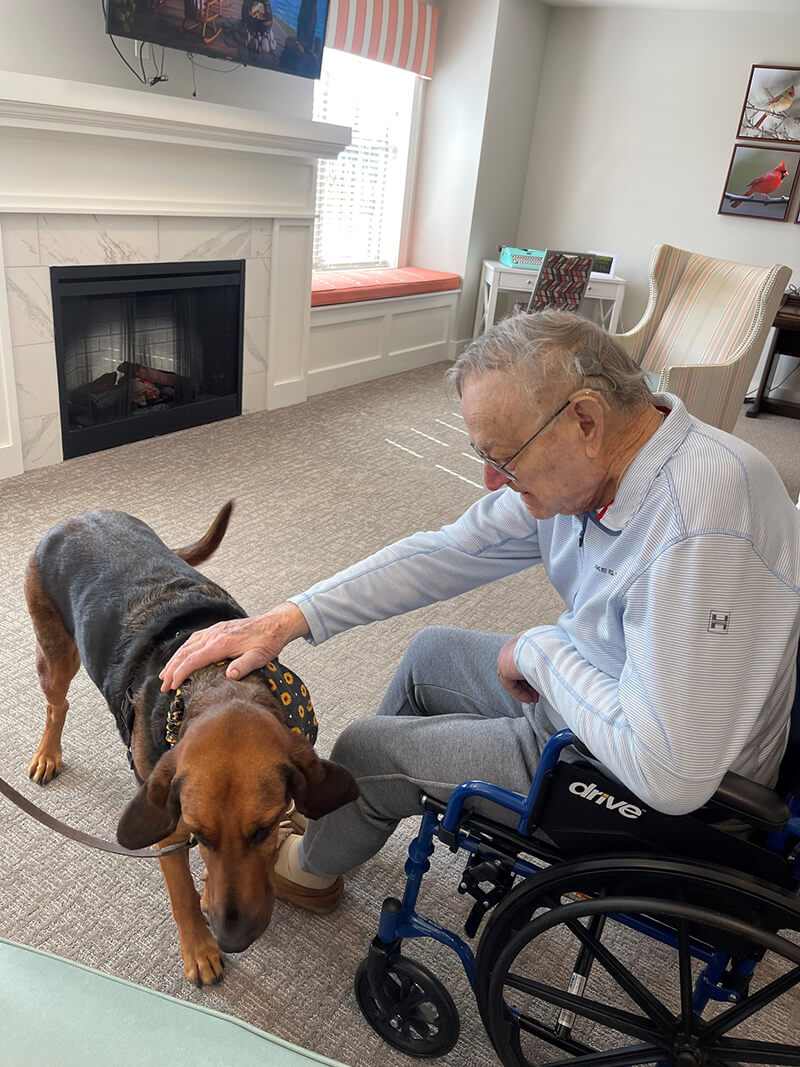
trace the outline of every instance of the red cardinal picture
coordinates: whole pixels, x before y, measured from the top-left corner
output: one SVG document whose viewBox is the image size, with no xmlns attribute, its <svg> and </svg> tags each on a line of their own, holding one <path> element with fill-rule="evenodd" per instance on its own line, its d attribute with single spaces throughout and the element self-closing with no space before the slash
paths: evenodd
<svg viewBox="0 0 800 1067">
<path fill-rule="evenodd" d="M 785 221 L 788 216 L 791 199 L 797 182 L 800 165 L 800 152 L 789 147 L 771 148 L 754 148 L 737 145 L 733 151 L 718 210 L 720 214 L 779 221 Z"/>
<path fill-rule="evenodd" d="M 757 193 L 768 196 L 778 188 L 789 173 L 783 160 L 775 168 L 760 175 L 749 182 L 742 197 L 752 198 Z M 731 208 L 737 208 L 742 201 L 731 200 Z"/>
</svg>

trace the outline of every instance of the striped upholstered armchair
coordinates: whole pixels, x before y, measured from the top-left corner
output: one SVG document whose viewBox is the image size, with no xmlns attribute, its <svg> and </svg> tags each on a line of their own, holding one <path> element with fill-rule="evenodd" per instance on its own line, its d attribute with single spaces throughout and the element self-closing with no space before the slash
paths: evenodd
<svg viewBox="0 0 800 1067">
<path fill-rule="evenodd" d="M 768 268 L 731 262 L 660 244 L 654 249 L 649 266 L 649 302 L 637 327 L 615 337 L 647 373 L 653 391 L 668 391 L 680 397 L 694 416 L 725 431 L 732 431 L 792 270 L 779 264 Z"/>
</svg>

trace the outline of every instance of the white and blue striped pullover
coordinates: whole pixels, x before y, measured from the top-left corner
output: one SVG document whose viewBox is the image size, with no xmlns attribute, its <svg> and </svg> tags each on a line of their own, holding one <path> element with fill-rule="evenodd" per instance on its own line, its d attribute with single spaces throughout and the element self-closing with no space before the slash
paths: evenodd
<svg viewBox="0 0 800 1067">
<path fill-rule="evenodd" d="M 349 628 L 416 609 L 541 563 L 566 606 L 556 625 L 536 626 L 520 635 L 515 652 L 516 666 L 541 696 L 540 706 L 556 728 L 570 726 L 604 766 L 646 803 L 672 815 L 691 811 L 708 801 L 728 769 L 767 785 L 774 784 L 788 735 L 800 622 L 800 517 L 771 462 L 749 445 L 690 416 L 679 398 L 666 394 L 655 399 L 671 413 L 630 464 L 603 518 L 564 516 L 538 521 L 531 517 L 517 494 L 506 487 L 486 495 L 449 526 L 404 538 L 294 598 L 309 624 L 313 644 Z"/>
</svg>

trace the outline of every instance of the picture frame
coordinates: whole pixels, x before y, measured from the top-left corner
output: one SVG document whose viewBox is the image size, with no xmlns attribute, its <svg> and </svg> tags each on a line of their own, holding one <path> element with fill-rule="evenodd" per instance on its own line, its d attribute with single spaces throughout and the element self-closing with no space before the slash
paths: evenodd
<svg viewBox="0 0 800 1067">
<path fill-rule="evenodd" d="M 800 145 L 800 68 L 765 65 L 752 65 L 740 118 L 737 139 L 751 141 L 777 141 Z"/>
<path fill-rule="evenodd" d="M 597 279 L 611 278 L 615 277 L 616 272 L 617 254 L 606 253 L 595 250 L 587 250 L 587 253 L 595 257 L 593 268 L 590 274 L 590 278 Z"/>
<path fill-rule="evenodd" d="M 718 211 L 719 215 L 786 221 L 797 182 L 800 159 L 800 151 L 778 146 L 763 146 L 735 145 L 732 154 Z"/>
</svg>

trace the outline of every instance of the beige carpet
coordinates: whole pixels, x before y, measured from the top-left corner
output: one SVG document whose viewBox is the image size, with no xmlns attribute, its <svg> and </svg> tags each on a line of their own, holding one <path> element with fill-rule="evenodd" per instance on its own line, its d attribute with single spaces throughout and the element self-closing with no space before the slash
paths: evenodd
<svg viewBox="0 0 800 1067">
<path fill-rule="evenodd" d="M 136 788 L 109 713 L 82 671 L 74 681 L 64 739 L 65 771 L 45 790 L 30 785 L 25 770 L 41 734 L 44 704 L 35 679 L 32 633 L 21 593 L 24 564 L 38 537 L 57 519 L 89 507 L 121 508 L 149 522 L 169 545 L 185 544 L 202 532 L 224 499 L 237 500 L 231 528 L 217 555 L 204 569 L 252 612 L 263 610 L 398 536 L 449 521 L 480 496 L 480 465 L 464 454 L 468 441 L 455 406 L 442 391 L 442 365 L 317 397 L 298 407 L 256 414 L 82 458 L 0 482 L 4 550 L 0 582 L 1 628 L 0 775 L 61 818 L 91 832 L 113 836 L 118 814 Z M 414 826 L 409 823 L 376 859 L 350 875 L 341 908 L 333 918 L 317 918 L 279 902 L 268 933 L 243 954 L 230 958 L 223 984 L 201 992 L 184 982 L 173 925 L 157 864 L 104 856 L 62 840 L 0 799 L 0 934 L 237 1016 L 282 1038 L 357 1067 L 409 1064 L 410 1060 L 388 1048 L 363 1022 L 352 993 L 352 976 L 374 934 L 381 900 L 402 888 L 402 866 Z M 347 634 L 317 649 L 296 642 L 285 654 L 311 688 L 321 725 L 319 748 L 324 755 L 344 725 L 373 711 L 412 633 L 432 621 L 511 632 L 557 617 L 561 603 L 540 575 L 532 572 L 409 616 Z M 461 1012 L 462 1037 L 443 1064 L 496 1064 L 459 964 L 451 953 L 427 940 L 406 946 L 445 980 Z M 795 498 L 800 489 L 799 422 L 763 415 L 757 420 L 740 419 L 737 431 L 771 456 Z M 461 866 L 440 846 L 424 888 L 423 911 L 456 930 L 467 911 L 455 888 Z"/>
</svg>

